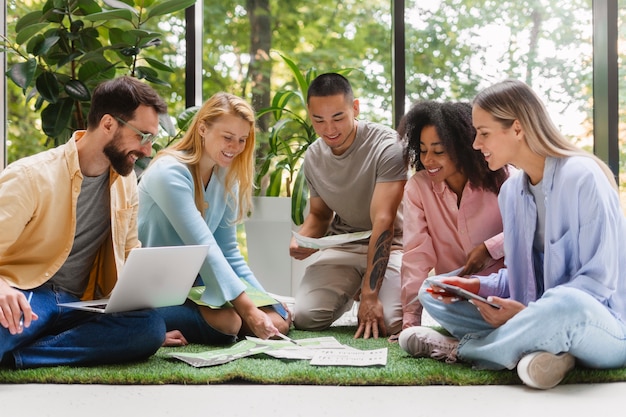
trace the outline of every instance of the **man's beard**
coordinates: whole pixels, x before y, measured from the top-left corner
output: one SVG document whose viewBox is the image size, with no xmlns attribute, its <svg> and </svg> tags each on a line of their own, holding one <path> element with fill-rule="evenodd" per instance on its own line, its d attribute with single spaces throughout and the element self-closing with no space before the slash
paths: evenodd
<svg viewBox="0 0 626 417">
<path fill-rule="evenodd" d="M 115 134 L 112 140 L 105 146 L 103 151 L 104 153 L 110 161 L 112 167 L 117 173 L 123 176 L 127 176 L 134 170 L 134 163 L 129 157 L 129 153 L 135 153 L 139 157 L 144 155 L 139 155 L 135 152 L 129 152 L 125 153 L 117 146 L 120 141 L 121 143 L 121 136 L 118 130 Z"/>
</svg>

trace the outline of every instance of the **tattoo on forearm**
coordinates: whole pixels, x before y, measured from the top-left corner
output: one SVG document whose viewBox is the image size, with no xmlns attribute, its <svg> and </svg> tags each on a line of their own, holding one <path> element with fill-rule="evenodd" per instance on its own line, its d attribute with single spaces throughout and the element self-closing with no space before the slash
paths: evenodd
<svg viewBox="0 0 626 417">
<path fill-rule="evenodd" d="M 382 280 L 386 271 L 389 259 L 391 246 L 393 235 L 390 230 L 385 230 L 379 237 L 376 243 L 375 251 L 373 259 L 373 265 L 370 276 L 370 287 L 373 291 L 380 285 L 382 285 Z"/>
</svg>

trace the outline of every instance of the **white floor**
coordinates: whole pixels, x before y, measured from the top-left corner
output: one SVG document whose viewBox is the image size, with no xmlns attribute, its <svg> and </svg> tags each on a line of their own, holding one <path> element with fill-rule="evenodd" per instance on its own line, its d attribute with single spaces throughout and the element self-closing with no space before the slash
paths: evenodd
<svg viewBox="0 0 626 417">
<path fill-rule="evenodd" d="M 507 416 L 512 417 L 606 416 L 623 414 L 626 383 L 560 386 L 548 391 L 536 391 L 521 386 L 423 387 L 366 387 L 223 385 L 203 386 L 114 386 L 92 385 L 0 385 L 0 416 L 48 417 L 151 416 L 204 416 L 227 417 L 250 416 L 296 416 L 390 417 L 408 413 L 412 416 L 463 417 Z"/>
</svg>

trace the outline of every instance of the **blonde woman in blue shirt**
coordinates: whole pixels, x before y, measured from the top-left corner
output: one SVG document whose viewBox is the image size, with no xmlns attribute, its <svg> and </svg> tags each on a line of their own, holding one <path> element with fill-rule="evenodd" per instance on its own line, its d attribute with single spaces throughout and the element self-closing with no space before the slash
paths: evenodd
<svg viewBox="0 0 626 417">
<path fill-rule="evenodd" d="M 444 336 L 430 328 L 413 327 L 401 332 L 399 344 L 414 356 L 468 362 L 477 367 L 489 369 L 516 369 L 520 379 L 528 386 L 539 389 L 552 388 L 561 382 L 575 365 L 597 369 L 617 368 L 626 366 L 626 226 L 613 175 L 606 165 L 595 156 L 579 149 L 565 139 L 552 122 L 543 104 L 534 92 L 523 81 L 507 80 L 485 89 L 474 99 L 472 117 L 477 133 L 473 146 L 482 152 L 491 170 L 495 170 L 510 163 L 522 170 L 503 184 L 499 197 L 504 229 L 504 247 L 506 268 L 488 276 L 474 276 L 469 279 L 454 277 L 441 278 L 444 282 L 462 287 L 500 305 L 500 310 L 480 301 L 455 300 L 434 283 L 419 295 L 424 308 L 454 337 Z"/>
<path fill-rule="evenodd" d="M 159 152 L 143 175 L 139 184 L 139 237 L 144 246 L 160 246 L 209 244 L 209 253 L 199 272 L 202 283 L 206 288 L 201 300 L 210 305 L 221 306 L 230 301 L 233 307 L 218 309 L 201 306 L 189 300 L 181 306 L 158 309 L 165 319 L 168 331 L 165 346 L 175 346 L 190 343 L 216 344 L 231 343 L 238 334 L 252 334 L 264 339 L 289 331 L 290 324 L 273 307 L 257 308 L 246 292 L 242 279 L 257 289 L 264 290 L 241 255 L 236 238 L 236 224 L 244 219 L 250 209 L 253 183 L 255 136 L 255 115 L 251 106 L 242 98 L 226 93 L 217 93 L 204 103 L 196 115 L 184 137 L 177 143 Z"/>
</svg>

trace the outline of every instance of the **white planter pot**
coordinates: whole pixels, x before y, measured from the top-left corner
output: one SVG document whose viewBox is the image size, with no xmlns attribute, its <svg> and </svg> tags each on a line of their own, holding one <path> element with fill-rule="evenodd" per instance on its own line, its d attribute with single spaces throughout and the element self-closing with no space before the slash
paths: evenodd
<svg viewBox="0 0 626 417">
<path fill-rule="evenodd" d="M 289 254 L 289 245 L 293 230 L 297 230 L 291 219 L 291 199 L 287 197 L 253 197 L 253 214 L 246 220 L 245 225 L 249 267 L 266 290 L 277 295 L 294 296 L 306 266 L 314 260 L 315 255 L 303 261 L 294 260 Z"/>
</svg>

